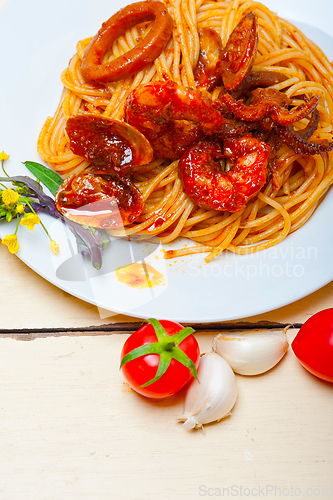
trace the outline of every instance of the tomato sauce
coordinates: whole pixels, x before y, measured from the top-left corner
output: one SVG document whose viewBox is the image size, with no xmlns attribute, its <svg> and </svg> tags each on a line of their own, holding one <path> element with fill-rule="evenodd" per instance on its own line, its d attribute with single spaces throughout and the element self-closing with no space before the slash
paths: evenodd
<svg viewBox="0 0 333 500">
<path fill-rule="evenodd" d="M 121 181 L 114 177 L 107 175 L 77 174 L 64 181 L 57 193 L 56 198 L 56 204 L 59 211 L 70 220 L 78 223 L 100 228 L 116 228 L 133 222 L 142 213 L 144 206 L 144 201 L 141 194 L 134 185 L 129 181 Z"/>
</svg>

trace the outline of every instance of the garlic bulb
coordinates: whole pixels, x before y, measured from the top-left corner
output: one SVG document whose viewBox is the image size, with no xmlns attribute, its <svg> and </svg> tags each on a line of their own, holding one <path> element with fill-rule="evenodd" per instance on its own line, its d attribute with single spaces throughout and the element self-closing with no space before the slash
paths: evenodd
<svg viewBox="0 0 333 500">
<path fill-rule="evenodd" d="M 286 336 L 286 328 L 283 332 L 272 330 L 260 330 L 222 333 L 216 336 L 213 341 L 213 351 L 223 357 L 229 364 L 236 373 L 244 375 L 255 375 L 263 373 L 269 370 L 279 362 L 286 352 L 289 346 Z"/>
<path fill-rule="evenodd" d="M 178 419 L 186 428 L 191 429 L 202 428 L 203 424 L 217 421 L 228 415 L 236 402 L 237 394 L 236 378 L 234 373 L 231 368 L 225 360 L 212 351 L 201 356 L 198 372 L 198 377 L 199 381 L 193 380 L 188 389 L 185 397 L 184 412 L 182 416 Z"/>
</svg>

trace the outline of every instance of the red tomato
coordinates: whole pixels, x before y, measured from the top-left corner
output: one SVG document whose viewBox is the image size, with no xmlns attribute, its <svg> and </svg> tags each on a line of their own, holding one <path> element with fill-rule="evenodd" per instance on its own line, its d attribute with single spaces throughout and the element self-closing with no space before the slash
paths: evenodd
<svg viewBox="0 0 333 500">
<path fill-rule="evenodd" d="M 310 373 L 326 381 L 333 382 L 333 307 L 317 313 L 306 321 L 299 331 L 291 345 L 293 351 L 300 362 Z"/>
<path fill-rule="evenodd" d="M 157 399 L 165 398 L 176 393 L 186 385 L 193 377 L 190 369 L 172 357 L 170 364 L 164 374 L 156 381 L 145 387 L 139 387 L 155 377 L 157 372 L 160 361 L 160 354 L 147 354 L 131 360 L 122 366 L 122 371 L 125 378 L 129 384 L 135 391 L 144 396 Z M 158 339 L 154 328 L 152 324 L 148 323 L 132 334 L 126 341 L 123 347 L 121 355 L 121 360 L 129 353 L 135 349 L 146 344 L 157 343 Z M 200 356 L 199 346 L 197 341 L 193 335 L 190 334 L 176 346 L 175 351 L 178 348 L 187 355 L 197 368 L 199 364 Z M 162 320 L 160 323 L 169 337 L 173 336 L 184 329 L 182 325 L 173 321 Z M 172 351 L 173 347 L 170 347 L 167 351 Z M 168 337 L 166 336 L 166 342 L 168 342 Z"/>
</svg>

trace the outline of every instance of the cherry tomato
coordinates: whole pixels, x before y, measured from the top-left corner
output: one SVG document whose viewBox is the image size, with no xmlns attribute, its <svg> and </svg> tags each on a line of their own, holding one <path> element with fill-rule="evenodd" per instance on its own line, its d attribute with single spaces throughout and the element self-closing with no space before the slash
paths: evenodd
<svg viewBox="0 0 333 500">
<path fill-rule="evenodd" d="M 312 374 L 326 381 L 333 382 L 333 308 L 329 308 L 315 314 L 304 323 L 292 343 L 291 346 L 294 353 L 302 365 Z"/>
<path fill-rule="evenodd" d="M 151 398 L 160 399 L 173 395 L 183 388 L 196 375 L 196 369 L 199 365 L 200 353 L 198 342 L 192 334 L 195 331 L 191 328 L 185 328 L 181 324 L 165 320 L 159 321 L 152 319 L 148 323 L 132 334 L 126 341 L 123 347 L 121 355 L 122 363 L 121 367 L 124 377 L 132 388 L 141 395 Z M 158 380 L 153 380 L 162 373 Z"/>
</svg>

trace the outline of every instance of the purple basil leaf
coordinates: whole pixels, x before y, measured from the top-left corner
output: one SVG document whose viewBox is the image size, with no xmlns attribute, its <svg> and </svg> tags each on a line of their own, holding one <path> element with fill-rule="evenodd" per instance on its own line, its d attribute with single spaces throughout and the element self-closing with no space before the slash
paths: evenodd
<svg viewBox="0 0 333 500">
<path fill-rule="evenodd" d="M 15 176 L 11 177 L 0 177 L 0 182 L 13 182 L 15 185 L 27 187 L 29 191 L 29 193 L 37 197 L 41 203 L 45 203 L 47 204 L 51 203 L 55 204 L 54 200 L 49 196 L 44 193 L 42 187 L 39 183 L 27 176 Z"/>
<path fill-rule="evenodd" d="M 74 235 L 77 241 L 78 252 L 84 255 L 89 254 L 91 258 L 93 267 L 100 269 L 102 265 L 102 259 L 103 249 L 108 245 L 110 241 L 106 232 L 101 233 L 100 229 L 84 227 L 77 223 L 71 221 L 63 216 L 57 209 L 54 200 L 49 196 L 44 193 L 42 187 L 39 183 L 27 176 L 14 176 L 12 177 L 0 177 L 0 182 L 12 182 L 19 187 L 23 186 L 28 188 L 29 195 L 38 199 L 38 201 L 31 202 L 31 206 L 36 213 L 44 213 L 60 220 L 67 225 Z M 25 212 L 31 212 L 30 208 L 26 205 Z"/>
</svg>

